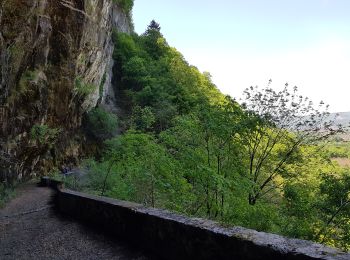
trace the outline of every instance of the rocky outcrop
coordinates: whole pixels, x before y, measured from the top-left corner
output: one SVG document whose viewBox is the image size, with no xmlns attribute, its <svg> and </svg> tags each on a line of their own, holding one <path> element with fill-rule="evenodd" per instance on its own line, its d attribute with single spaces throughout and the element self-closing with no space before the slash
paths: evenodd
<svg viewBox="0 0 350 260">
<path fill-rule="evenodd" d="M 0 0 L 0 133 L 0 158 L 1 162 L 0 175 L 1 180 L 20 178 L 31 174 L 44 173 L 49 169 L 66 161 L 75 161 L 81 153 L 81 145 L 84 137 L 80 132 L 82 115 L 99 102 L 111 107 L 114 102 L 113 90 L 111 83 L 113 62 L 112 55 L 113 50 L 112 29 L 127 32 L 131 30 L 128 16 L 111 0 Z"/>
</svg>

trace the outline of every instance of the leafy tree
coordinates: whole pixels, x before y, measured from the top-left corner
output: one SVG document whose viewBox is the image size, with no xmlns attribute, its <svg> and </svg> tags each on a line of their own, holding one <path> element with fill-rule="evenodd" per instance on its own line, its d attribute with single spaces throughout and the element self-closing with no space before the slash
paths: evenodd
<svg viewBox="0 0 350 260">
<path fill-rule="evenodd" d="M 154 20 L 152 20 L 148 26 L 145 34 L 148 35 L 152 33 L 154 31 L 156 31 L 160 32 L 161 28 L 159 24 L 160 23 L 158 23 Z"/>
<path fill-rule="evenodd" d="M 246 117 L 242 123 L 247 126 L 247 131 L 242 134 L 242 139 L 246 146 L 249 159 L 249 168 L 247 176 L 251 182 L 251 190 L 249 196 L 249 204 L 254 205 L 259 198 L 278 188 L 279 184 L 275 182 L 277 176 L 282 172 L 284 167 L 293 160 L 293 156 L 303 144 L 310 144 L 328 137 L 340 131 L 341 128 L 333 126 L 334 120 L 329 119 L 328 107 L 322 101 L 317 109 L 308 98 L 298 94 L 296 86 L 291 93 L 286 83 L 286 87 L 281 91 L 277 92 L 269 87 L 261 90 L 251 87 L 245 90 L 245 102 L 243 106 L 246 112 Z"/>
<path fill-rule="evenodd" d="M 171 122 L 174 117 L 176 116 L 177 112 L 177 108 L 175 104 L 168 100 L 164 99 L 163 100 L 159 100 L 155 105 L 154 109 L 154 113 L 156 117 L 157 129 L 158 131 L 162 131 L 167 129 L 171 126 Z"/>
<path fill-rule="evenodd" d="M 143 34 L 141 39 L 142 39 L 145 50 L 148 52 L 151 57 L 157 59 L 161 57 L 165 52 L 168 45 L 160 31 L 161 28 L 159 24 L 153 20 L 152 20 L 148 26 L 147 29 L 144 34 Z"/>
<path fill-rule="evenodd" d="M 115 3 L 123 9 L 121 10 L 124 10 L 129 16 L 134 4 L 134 0 L 113 0 L 114 4 Z"/>
<path fill-rule="evenodd" d="M 143 58 L 136 56 L 135 56 L 131 58 L 123 65 L 123 69 L 124 75 L 122 79 L 124 83 L 124 84 L 128 85 L 131 90 L 139 91 L 140 89 L 141 91 L 144 86 L 146 82 L 147 84 L 146 77 L 148 75 L 147 66 L 147 62 Z"/>
<path fill-rule="evenodd" d="M 169 47 L 160 32 L 160 26 L 155 21 L 151 22 L 146 31 L 143 35 L 139 36 L 135 34 L 129 35 L 121 33 L 114 33 L 113 38 L 115 42 L 114 59 L 116 60 L 115 75 L 114 79 L 117 87 L 116 93 L 121 100 L 119 104 L 123 111 L 121 120 L 127 122 L 132 115 L 135 106 L 149 107 L 156 118 L 151 130 L 155 132 L 159 132 L 166 129 L 171 126 L 172 119 L 178 115 L 189 113 L 197 105 L 203 103 L 214 103 L 218 100 L 223 103 L 224 97 L 212 82 L 208 73 L 201 74 L 196 68 L 191 66 L 186 62 L 181 54 L 173 48 Z M 128 123 L 122 123 L 122 125 L 128 125 Z"/>
<path fill-rule="evenodd" d="M 334 169 L 330 162 L 325 158 L 323 154 L 319 152 L 319 147 L 315 146 L 303 146 L 298 151 L 293 164 L 287 165 L 281 175 L 286 178 L 280 177 L 280 180 L 283 184 L 280 191 L 283 195 L 280 205 L 280 212 L 282 221 L 281 230 L 285 235 L 312 240 L 317 231 L 315 227 L 319 221 L 319 216 L 321 213 L 319 208 L 319 204 L 323 197 L 320 192 L 320 182 L 322 178 L 322 175 L 327 174 Z"/>
<path fill-rule="evenodd" d="M 321 187 L 321 194 L 325 197 L 321 204 L 324 220 L 324 224 L 321 228 L 316 237 L 320 242 L 325 242 L 333 246 L 337 246 L 349 251 L 350 247 L 350 229 L 349 225 L 350 219 L 350 174 L 348 170 L 340 172 L 339 174 L 324 175 Z"/>
<path fill-rule="evenodd" d="M 145 131 L 150 130 L 155 121 L 155 117 L 150 107 L 146 107 L 142 108 L 139 106 L 135 106 L 133 111 L 131 119 L 132 121 L 132 127 L 137 130 Z"/>
<path fill-rule="evenodd" d="M 117 131 L 117 117 L 113 114 L 110 113 L 106 111 L 102 108 L 98 107 L 93 109 L 87 114 L 85 123 L 87 132 L 98 140 L 104 140 L 113 137 Z"/>
<path fill-rule="evenodd" d="M 152 135 L 133 131 L 129 131 L 122 136 L 106 141 L 107 149 L 105 158 L 109 166 L 105 173 L 100 177 L 100 183 L 103 178 L 102 193 L 113 197 L 117 197 L 134 201 L 154 207 L 166 207 L 175 209 L 180 207 L 179 201 L 182 197 L 180 193 L 187 194 L 183 192 L 187 187 L 180 173 L 176 174 L 174 161 L 168 155 L 163 147 L 158 144 Z"/>
<path fill-rule="evenodd" d="M 164 143 L 182 165 L 181 168 L 185 169 L 185 175 L 187 179 L 193 186 L 194 191 L 198 195 L 194 212 L 204 211 L 206 216 L 212 218 L 223 217 L 229 203 L 226 199 L 232 188 L 237 174 L 242 166 L 241 161 L 233 160 L 233 156 L 239 157 L 239 149 L 240 145 L 234 141 L 234 136 L 240 131 L 240 127 L 236 124 L 235 119 L 240 110 L 237 104 L 229 104 L 224 110 L 223 107 L 206 106 L 202 104 L 197 112 L 187 116 L 178 117 L 173 127 L 162 133 L 161 137 Z"/>
<path fill-rule="evenodd" d="M 118 61 L 118 62 L 123 64 L 129 60 L 131 58 L 139 53 L 140 51 L 132 35 L 115 31 L 113 31 L 113 42 L 117 45 L 114 49 L 113 54 L 113 58 Z"/>
</svg>

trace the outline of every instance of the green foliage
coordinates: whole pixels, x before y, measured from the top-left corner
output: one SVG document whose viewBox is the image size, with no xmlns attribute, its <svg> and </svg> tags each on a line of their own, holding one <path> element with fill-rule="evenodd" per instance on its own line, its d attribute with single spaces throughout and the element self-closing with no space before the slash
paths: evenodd
<svg viewBox="0 0 350 260">
<path fill-rule="evenodd" d="M 51 128 L 47 125 L 43 124 L 43 125 L 36 124 L 31 128 L 30 135 L 31 139 L 35 140 L 36 141 L 41 145 L 45 145 L 44 144 L 52 146 L 55 142 L 56 143 L 58 136 L 61 131 L 60 129 L 56 128 Z"/>
<path fill-rule="evenodd" d="M 64 175 L 60 174 L 60 172 L 58 168 L 53 168 L 53 170 L 52 168 L 48 174 L 48 178 L 49 177 L 55 180 L 62 181 L 63 181 L 63 176 Z"/>
<path fill-rule="evenodd" d="M 154 59 L 158 59 L 166 53 L 168 46 L 165 39 L 161 33 L 160 30 L 161 28 L 159 24 L 153 20 L 152 20 L 150 24 L 148 25 L 147 29 L 143 35 L 143 37 L 141 38 L 143 46 L 149 55 Z"/>
<path fill-rule="evenodd" d="M 278 207 L 272 204 L 268 203 L 263 203 L 259 202 L 253 207 L 250 206 L 246 198 L 240 197 L 233 197 L 230 207 L 225 215 L 224 222 L 225 223 L 232 225 L 242 226 L 254 229 L 258 231 L 277 233 L 282 232 L 280 227 L 283 220 L 282 216 L 279 214 Z"/>
<path fill-rule="evenodd" d="M 113 2 L 117 4 L 122 10 L 128 14 L 130 14 L 130 13 L 132 10 L 134 4 L 134 0 L 113 0 Z"/>
<path fill-rule="evenodd" d="M 323 180 L 320 187 L 320 191 L 324 199 L 320 203 L 322 215 L 320 216 L 323 221 L 322 225 L 320 228 L 317 239 L 321 242 L 334 246 L 342 248 L 346 250 L 350 250 L 350 229 L 349 225 L 350 221 L 350 173 L 348 170 L 344 170 L 336 174 L 323 176 Z"/>
<path fill-rule="evenodd" d="M 131 119 L 133 128 L 137 130 L 141 130 L 146 131 L 150 129 L 155 122 L 155 117 L 150 107 L 146 107 L 142 108 L 140 106 L 136 106 L 133 111 Z"/>
<path fill-rule="evenodd" d="M 113 41 L 117 45 L 113 52 L 113 58 L 123 63 L 127 62 L 130 58 L 137 54 L 140 51 L 132 35 L 125 33 L 120 33 L 114 30 L 112 35 Z"/>
<path fill-rule="evenodd" d="M 0 209 L 4 207 L 6 203 L 7 202 L 16 195 L 15 194 L 14 186 L 10 185 L 10 186 L 3 183 L 0 183 Z"/>
<path fill-rule="evenodd" d="M 346 142 L 331 142 L 326 145 L 326 149 L 328 153 L 328 156 L 332 158 L 350 158 L 350 147 L 348 143 Z"/>
<path fill-rule="evenodd" d="M 88 112 L 86 116 L 86 128 L 88 132 L 89 133 L 95 138 L 99 140 L 103 140 L 114 136 L 117 130 L 118 121 L 116 116 L 104 110 L 103 108 L 97 107 Z"/>
<path fill-rule="evenodd" d="M 151 128 L 147 129 L 148 131 L 159 132 L 171 126 L 171 121 L 178 115 L 186 114 L 193 109 L 199 104 L 204 103 L 209 103 L 224 102 L 224 97 L 212 82 L 208 73 L 201 74 L 195 67 L 190 66 L 179 52 L 169 46 L 160 32 L 160 26 L 153 20 L 143 35 L 119 33 L 114 32 L 113 37 L 115 44 L 114 54 L 113 56 L 116 61 L 115 85 L 118 86 L 117 92 L 123 101 L 119 104 L 125 110 L 125 122 L 130 116 L 135 107 L 149 107 L 155 117 L 155 122 Z"/>
<path fill-rule="evenodd" d="M 186 189 L 186 184 L 180 175 L 174 175 L 175 166 L 174 162 L 162 146 L 157 143 L 153 136 L 146 134 L 131 131 L 119 137 L 109 140 L 106 144 L 108 148 L 105 160 L 101 163 L 89 162 L 90 174 L 90 181 L 88 187 L 89 190 L 93 190 L 97 193 L 102 193 L 112 197 L 139 202 L 151 206 L 164 207 L 176 209 L 178 206 L 182 191 Z"/>
<path fill-rule="evenodd" d="M 80 191 L 82 190 L 84 185 L 83 184 L 82 180 L 77 176 L 73 174 L 71 175 L 67 175 L 63 174 L 56 168 L 50 171 L 48 175 L 51 178 L 58 181 L 64 182 L 64 187 L 70 189 L 77 190 L 75 191 Z"/>
<path fill-rule="evenodd" d="M 324 103 L 322 101 L 317 109 L 314 107 L 312 102 L 306 97 L 301 96 L 297 91 L 297 87 L 290 91 L 287 83 L 285 87 L 282 91 L 277 92 L 270 88 L 260 89 L 251 87 L 245 90 L 245 100 L 244 107 L 246 111 L 243 123 L 247 125 L 246 131 L 242 134 L 242 138 L 249 153 L 250 162 L 249 171 L 247 177 L 252 181 L 252 187 L 249 196 L 249 200 L 250 204 L 254 205 L 258 199 L 266 195 L 270 191 L 274 191 L 275 181 L 284 172 L 283 178 L 288 178 L 289 176 L 285 170 L 285 166 L 294 162 L 294 157 L 302 145 L 314 143 L 343 130 L 333 127 L 333 121 L 328 119 L 329 115 L 328 111 L 322 112 L 318 110 L 323 108 Z"/>
<path fill-rule="evenodd" d="M 251 228 L 324 243 L 349 250 L 350 240 L 349 223 L 349 172 L 332 163 L 330 156 L 345 156 L 349 148 L 348 144 L 330 146 L 325 150 L 321 149 L 324 143 L 318 140 L 336 132 L 329 122 L 323 122 L 327 114 L 314 109 L 309 100 L 297 94 L 297 88 L 290 93 L 287 88 L 278 93 L 268 88 L 262 91 L 253 88 L 246 91 L 245 105 L 241 106 L 229 97 L 221 94 L 211 80 L 210 73 L 200 73 L 197 68 L 190 66 L 177 50 L 169 46 L 160 31 L 160 25 L 153 20 L 143 35 L 114 33 L 115 48 L 113 57 L 116 61 L 114 80 L 121 110 L 120 117 L 123 132 L 117 137 L 110 139 L 111 135 L 103 134 L 104 152 L 98 161 L 91 159 L 84 164 L 89 171 L 86 182 L 71 185 L 92 193 L 142 203 L 148 206 L 161 207 L 194 216 L 209 218 L 228 225 L 239 225 Z M 101 122 L 109 122 L 105 113 L 98 110 L 90 114 L 90 131 Z M 107 125 L 97 129 L 116 129 Z M 98 130 L 94 135 L 99 136 Z"/>
<path fill-rule="evenodd" d="M 85 83 L 81 77 L 77 77 L 75 80 L 75 84 L 74 89 L 75 93 L 80 97 L 83 98 L 91 94 L 96 90 L 96 86 L 92 84 L 86 83 Z"/>
</svg>

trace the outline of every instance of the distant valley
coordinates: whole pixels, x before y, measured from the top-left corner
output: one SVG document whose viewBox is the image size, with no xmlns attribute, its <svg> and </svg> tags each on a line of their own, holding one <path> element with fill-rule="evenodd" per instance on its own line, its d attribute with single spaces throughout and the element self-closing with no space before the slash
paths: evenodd
<svg viewBox="0 0 350 260">
<path fill-rule="evenodd" d="M 336 140 L 341 141 L 349 142 L 350 140 L 350 128 L 349 130 L 350 122 L 350 112 L 339 112 L 337 113 L 331 113 L 330 117 L 333 118 L 335 118 L 335 124 L 337 125 L 341 125 L 345 128 L 346 132 L 344 133 L 337 134 L 335 138 Z"/>
<path fill-rule="evenodd" d="M 335 118 L 338 113 L 338 117 L 336 119 L 336 124 L 341 124 L 345 126 L 350 124 L 350 111 L 348 112 L 341 112 L 337 113 L 333 113 L 332 112 L 331 117 Z"/>
</svg>

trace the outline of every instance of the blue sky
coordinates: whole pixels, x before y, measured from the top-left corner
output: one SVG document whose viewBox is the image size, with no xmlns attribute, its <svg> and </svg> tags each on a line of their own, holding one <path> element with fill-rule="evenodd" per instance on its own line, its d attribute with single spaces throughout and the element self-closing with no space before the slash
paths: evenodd
<svg viewBox="0 0 350 260">
<path fill-rule="evenodd" d="M 226 94 L 239 98 L 243 90 L 251 85 L 265 86 L 270 78 L 274 81 L 272 85 L 277 89 L 281 87 L 287 82 L 291 85 L 297 85 L 301 93 L 308 96 L 317 102 L 323 100 L 330 105 L 331 111 L 350 111 L 350 0 L 218 0 L 214 1 L 204 0 L 176 0 L 170 1 L 162 0 L 135 0 L 133 15 L 136 32 L 142 33 L 153 18 L 160 23 L 163 33 L 169 44 L 182 52 L 189 63 L 196 66 L 202 71 L 208 71 L 212 74 L 214 83 Z"/>
</svg>

